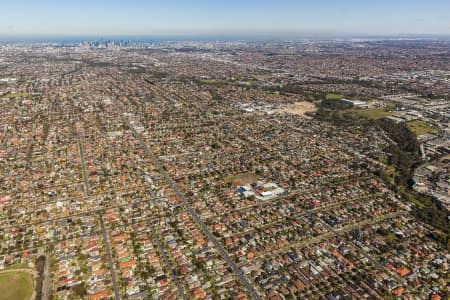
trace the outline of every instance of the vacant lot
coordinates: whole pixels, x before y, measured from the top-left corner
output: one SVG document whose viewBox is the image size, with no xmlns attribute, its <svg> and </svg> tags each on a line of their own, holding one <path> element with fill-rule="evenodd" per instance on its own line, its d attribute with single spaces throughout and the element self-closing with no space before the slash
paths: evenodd
<svg viewBox="0 0 450 300">
<path fill-rule="evenodd" d="M 438 129 L 434 127 L 429 125 L 422 121 L 410 121 L 412 122 L 407 122 L 407 127 L 417 135 L 420 135 L 433 132 L 437 130 Z"/>
<path fill-rule="evenodd" d="M 363 109 L 361 110 L 354 110 L 355 113 L 363 117 L 368 119 L 375 120 L 389 116 L 393 115 L 389 112 L 382 109 Z"/>
<path fill-rule="evenodd" d="M 281 113 L 285 113 L 299 115 L 303 115 L 308 112 L 313 112 L 317 110 L 316 106 L 313 103 L 304 101 L 305 102 L 296 102 L 293 104 L 288 105 L 288 106 L 277 110 L 277 112 Z"/>
<path fill-rule="evenodd" d="M 3 273 L 0 273 L 0 300 L 28 300 L 31 298 L 33 290 L 33 280 L 32 275 L 27 273 L 21 272 L 7 272 Z"/>
<path fill-rule="evenodd" d="M 241 174 L 235 176 L 231 176 L 224 179 L 225 182 L 230 183 L 239 183 L 244 185 L 245 184 L 256 182 L 258 180 L 258 176 L 256 174 L 249 172 Z"/>
</svg>

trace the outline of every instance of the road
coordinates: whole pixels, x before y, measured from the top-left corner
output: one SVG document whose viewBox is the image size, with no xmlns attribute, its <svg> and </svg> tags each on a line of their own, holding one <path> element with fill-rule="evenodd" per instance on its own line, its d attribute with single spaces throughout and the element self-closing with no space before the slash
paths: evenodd
<svg viewBox="0 0 450 300">
<path fill-rule="evenodd" d="M 140 142 L 146 154 L 157 168 L 160 173 L 166 182 L 171 188 L 179 200 L 198 226 L 199 226 L 205 236 L 211 241 L 212 241 L 215 247 L 226 262 L 238 278 L 241 283 L 245 288 L 252 299 L 260 299 L 260 297 L 256 291 L 239 268 L 229 256 L 220 243 L 207 227 L 201 220 L 199 216 L 193 208 L 189 204 L 182 193 L 179 190 L 176 184 L 162 166 L 157 158 L 150 149 L 149 149 L 139 133 L 135 130 L 124 115 L 120 109 L 116 104 L 116 109 L 121 116 L 123 121 L 130 129 L 135 136 Z"/>
<path fill-rule="evenodd" d="M 82 172 L 84 183 L 84 190 L 86 197 L 88 197 L 90 193 L 90 189 L 85 165 L 83 149 L 79 133 L 76 130 L 76 128 L 74 128 L 74 131 L 76 131 L 77 141 L 78 146 L 79 150 L 80 159 L 81 159 Z M 74 126 L 75 127 L 74 123 L 72 126 Z"/>
<path fill-rule="evenodd" d="M 186 294 L 183 287 L 180 283 L 175 274 L 175 272 L 169 258 L 168 257 L 161 243 L 157 233 L 154 227 L 154 223 L 153 225 L 149 219 L 148 218 L 147 223 L 147 224 L 150 228 L 152 235 L 153 239 L 156 243 L 159 250 L 160 254 L 163 259 L 165 264 L 168 268 L 171 274 L 173 280 L 175 284 L 176 285 L 180 295 L 183 300 L 187 300 Z"/>
<path fill-rule="evenodd" d="M 379 194 L 364 196 L 360 196 L 339 201 L 328 203 L 318 207 L 303 211 L 299 213 L 291 214 L 293 215 L 289 216 L 295 220 L 297 220 L 302 217 L 310 214 L 328 210 L 332 208 L 357 201 L 376 197 L 381 195 L 381 193 L 377 193 Z M 286 222 L 284 218 L 283 220 L 277 220 L 269 223 L 265 223 L 259 226 L 256 226 L 250 229 L 242 231 L 238 233 L 234 234 L 234 236 L 240 237 L 245 235 L 251 233 L 279 224 L 282 224 Z"/>
<path fill-rule="evenodd" d="M 50 252 L 47 252 L 47 254 L 45 258 L 45 265 L 43 273 L 44 278 L 42 284 L 42 300 L 48 300 L 50 295 Z"/>
<path fill-rule="evenodd" d="M 398 211 L 373 218 L 369 219 L 366 219 L 354 224 L 350 224 L 339 228 L 335 230 L 331 230 L 319 235 L 306 240 L 304 239 L 284 246 L 279 249 L 274 251 L 272 250 L 268 252 L 261 252 L 255 256 L 255 258 L 262 257 L 268 255 L 275 256 L 289 248 L 293 248 L 298 249 L 307 247 L 311 245 L 317 244 L 325 240 L 342 235 L 357 228 L 368 225 L 376 224 L 385 220 L 394 218 L 401 215 L 408 214 L 404 211 Z M 246 263 L 241 264 L 245 265 Z"/>
<path fill-rule="evenodd" d="M 246 210 L 252 209 L 258 207 L 262 207 L 272 205 L 272 203 L 281 200 L 307 193 L 311 193 L 312 192 L 317 191 L 321 188 L 313 188 L 309 189 L 300 189 L 294 190 L 282 195 L 273 197 L 269 199 L 257 202 L 257 203 L 245 206 L 240 207 L 233 209 L 219 212 L 220 216 L 231 213 Z M 364 180 L 368 180 L 374 176 L 364 176 L 362 177 L 350 177 L 346 179 L 332 180 L 328 182 L 322 183 L 327 186 L 331 186 L 338 183 L 342 184 L 357 180 L 361 181 Z"/>
<path fill-rule="evenodd" d="M 106 254 L 110 270 L 114 294 L 116 300 L 120 300 L 120 294 L 115 271 L 108 237 L 106 229 L 102 217 L 103 209 L 97 211 L 100 224 L 104 242 Z M 90 192 L 90 188 L 87 175 L 85 164 L 83 149 L 81 141 L 79 132 L 75 129 L 75 124 L 73 124 L 73 129 L 76 134 L 82 168 L 82 171 L 84 183 L 84 188 L 85 196 L 89 198 Z"/>
<path fill-rule="evenodd" d="M 171 274 L 173 280 L 178 290 L 179 294 L 183 300 L 187 300 L 186 292 L 176 276 L 175 273 L 173 266 L 168 256 L 161 243 L 154 225 L 153 221 L 156 219 L 152 218 L 148 218 L 147 217 L 146 222 L 150 229 L 153 240 L 155 241 L 159 250 L 160 254 L 163 259 L 165 264 L 169 270 Z M 158 198 L 155 193 L 151 188 L 150 192 L 152 199 L 158 199 Z"/>
<path fill-rule="evenodd" d="M 380 270 L 388 271 L 397 281 L 405 285 L 407 284 L 406 280 L 402 278 L 397 274 L 386 268 L 378 261 L 374 259 L 372 255 L 367 255 L 365 251 L 360 251 L 359 247 L 353 242 L 349 241 L 346 245 L 350 248 L 355 252 L 361 253 L 364 257 L 371 261 L 373 264 L 377 265 Z M 350 226 L 351 230 L 360 226 L 361 225 L 365 225 L 375 223 L 404 214 L 404 211 L 393 212 L 388 214 L 379 216 L 374 218 L 367 223 L 366 224 L 367 220 L 359 223 L 345 226 L 343 228 Z M 325 225 L 329 230 L 337 235 L 340 234 L 342 229 L 335 229 L 331 226 L 325 223 Z M 357 227 L 354 225 L 358 225 Z"/>
<path fill-rule="evenodd" d="M 71 218 L 73 218 L 79 216 L 87 216 L 93 214 L 94 214 L 100 211 L 104 211 L 110 209 L 118 208 L 122 207 L 129 206 L 129 202 L 124 204 L 115 205 L 103 206 L 102 208 L 90 210 L 87 210 L 76 213 L 71 214 L 60 217 L 53 218 L 42 221 L 26 223 L 18 223 L 14 224 L 14 225 L 1 227 L 3 230 L 13 228 L 34 226 L 39 224 L 50 223 L 61 220 L 65 220 Z M 148 202 L 151 200 L 139 200 L 138 203 L 144 202 Z M 161 197 L 156 197 L 152 199 L 155 200 L 161 199 Z M 93 194 L 96 195 L 100 195 L 98 194 Z"/>
<path fill-rule="evenodd" d="M 114 291 L 115 299 L 118 300 L 120 299 L 120 295 L 119 288 L 117 282 L 116 274 L 114 268 L 109 241 L 102 217 L 102 214 L 99 210 L 98 215 L 99 220 L 101 227 L 101 229 L 105 245 L 105 248 L 111 274 L 113 287 Z"/>
</svg>

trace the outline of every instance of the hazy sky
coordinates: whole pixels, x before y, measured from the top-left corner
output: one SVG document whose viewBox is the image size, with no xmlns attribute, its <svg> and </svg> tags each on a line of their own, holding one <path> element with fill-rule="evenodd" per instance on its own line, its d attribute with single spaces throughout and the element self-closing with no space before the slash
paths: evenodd
<svg viewBox="0 0 450 300">
<path fill-rule="evenodd" d="M 33 0 L 0 0 L 0 35 L 159 35 L 263 35 L 272 36 L 280 34 L 290 35 L 321 34 L 393 34 L 402 33 L 425 34 L 450 34 L 450 0 L 182 0 Z"/>
</svg>

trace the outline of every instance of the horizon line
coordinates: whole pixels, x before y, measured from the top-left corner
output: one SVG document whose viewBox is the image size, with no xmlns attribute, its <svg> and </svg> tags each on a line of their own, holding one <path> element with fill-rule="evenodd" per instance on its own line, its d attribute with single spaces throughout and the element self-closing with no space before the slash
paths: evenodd
<svg viewBox="0 0 450 300">
<path fill-rule="evenodd" d="M 359 33 L 304 33 L 294 34 L 290 33 L 270 34 L 259 33 L 247 34 L 219 33 L 215 34 L 204 33 L 172 34 L 84 34 L 23 34 L 0 33 L 0 42 L 11 42 L 32 41 L 34 40 L 42 42 L 47 41 L 67 40 L 74 39 L 79 41 L 83 39 L 93 40 L 94 39 L 127 39 L 131 40 L 148 39 L 153 39 L 169 41 L 176 40 L 186 40 L 195 41 L 196 39 L 213 41 L 222 39 L 239 41 L 240 40 L 252 40 L 256 41 L 265 40 L 270 40 L 274 41 L 287 40 L 324 39 L 384 39 L 396 38 L 427 39 L 446 39 L 450 38 L 450 34 L 428 33 L 397 33 L 393 34 Z"/>
</svg>

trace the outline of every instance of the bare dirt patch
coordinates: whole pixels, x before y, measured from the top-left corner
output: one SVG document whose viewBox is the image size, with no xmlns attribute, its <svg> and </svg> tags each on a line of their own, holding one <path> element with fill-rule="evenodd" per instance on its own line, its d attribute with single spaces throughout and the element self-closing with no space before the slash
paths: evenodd
<svg viewBox="0 0 450 300">
<path fill-rule="evenodd" d="M 233 176 L 228 177 L 223 180 L 228 183 L 232 183 L 236 185 L 243 185 L 256 182 L 258 179 L 258 175 L 255 174 L 250 172 L 246 172 L 248 173 L 244 173 Z"/>
<path fill-rule="evenodd" d="M 303 101 L 301 102 L 296 102 L 292 104 L 290 104 L 283 108 L 278 109 L 276 112 L 281 113 L 287 114 L 304 115 L 308 112 L 315 112 L 317 109 L 314 103 Z"/>
</svg>

